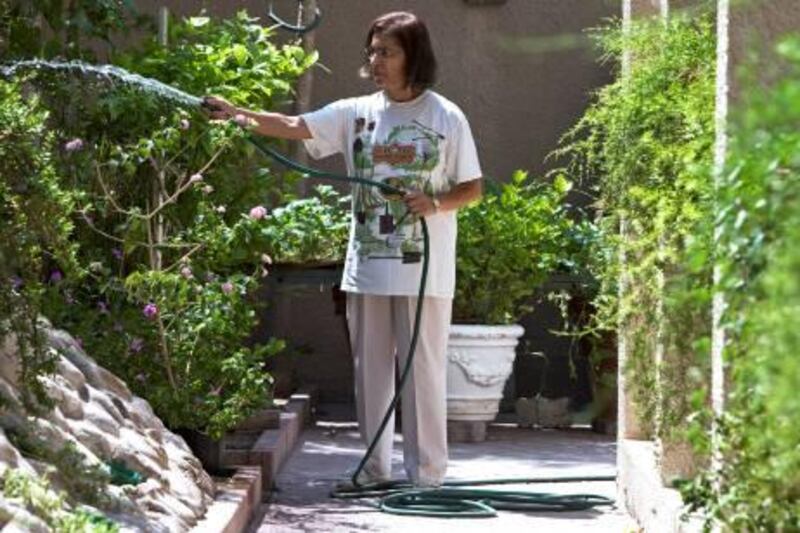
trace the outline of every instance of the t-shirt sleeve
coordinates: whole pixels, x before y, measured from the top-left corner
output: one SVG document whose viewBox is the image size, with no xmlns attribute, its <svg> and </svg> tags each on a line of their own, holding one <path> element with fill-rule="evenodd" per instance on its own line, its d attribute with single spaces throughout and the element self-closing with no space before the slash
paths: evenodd
<svg viewBox="0 0 800 533">
<path fill-rule="evenodd" d="M 454 144 L 450 157 L 448 174 L 456 183 L 460 183 L 476 179 L 482 177 L 482 173 L 479 161 L 477 150 L 470 126 L 465 116 L 459 112 L 452 136 Z"/>
<path fill-rule="evenodd" d="M 346 126 L 348 122 L 347 118 L 349 114 L 350 100 L 339 100 L 312 112 L 301 115 L 312 136 L 310 139 L 304 140 L 304 146 L 311 156 L 316 159 L 343 152 L 346 144 Z"/>
</svg>

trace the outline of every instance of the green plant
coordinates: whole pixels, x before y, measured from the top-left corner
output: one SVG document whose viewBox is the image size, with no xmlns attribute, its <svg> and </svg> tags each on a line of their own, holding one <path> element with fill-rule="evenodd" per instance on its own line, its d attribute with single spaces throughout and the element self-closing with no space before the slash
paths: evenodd
<svg viewBox="0 0 800 533">
<path fill-rule="evenodd" d="M 782 70 L 778 76 L 764 71 L 761 61 L 734 111 L 727 171 L 720 179 L 718 202 L 719 252 L 715 258 L 720 274 L 719 290 L 724 294 L 726 309 L 723 320 L 727 337 L 725 356 L 728 365 L 726 410 L 719 424 L 720 469 L 708 471 L 683 489 L 688 499 L 717 523 L 730 530 L 767 531 L 795 531 L 800 529 L 800 440 L 794 428 L 799 405 L 797 395 L 800 371 L 796 354 L 800 339 L 795 325 L 800 295 L 797 276 L 800 260 L 798 251 L 800 214 L 797 201 L 800 196 L 800 134 L 795 126 L 800 118 L 800 36 L 783 39 L 777 48 Z M 771 87 L 764 88 L 762 78 L 776 80 Z"/>
<path fill-rule="evenodd" d="M 552 184 L 528 180 L 527 172 L 517 171 L 509 183 L 490 188 L 480 202 L 460 210 L 458 214 L 459 232 L 457 246 L 456 275 L 456 288 L 454 300 L 454 321 L 488 324 L 507 324 L 519 319 L 523 313 L 530 310 L 530 301 L 540 287 L 557 268 L 567 266 L 572 247 L 576 244 L 575 233 L 579 226 L 570 219 L 564 199 L 572 184 L 562 177 L 557 177 Z"/>
<path fill-rule="evenodd" d="M 203 15 L 185 18 L 170 25 L 168 47 L 163 47 L 154 36 L 142 48 L 115 55 L 112 59 L 115 64 L 144 76 L 151 77 L 194 95 L 219 95 L 238 105 L 253 109 L 273 109 L 290 103 L 294 84 L 301 74 L 314 65 L 318 57 L 316 52 L 306 53 L 300 44 L 292 42 L 276 44 L 273 28 L 260 24 L 258 18 L 249 16 L 246 11 L 239 11 L 233 18 L 219 20 Z M 238 198 L 248 198 L 252 206 L 254 197 L 259 197 L 268 207 L 284 203 L 295 198 L 293 188 L 300 175 L 290 173 L 278 174 L 266 171 L 263 156 L 247 143 L 240 143 L 229 150 L 217 163 L 219 172 L 250 179 L 233 181 L 234 188 L 226 195 Z M 109 104 L 114 115 L 123 119 L 127 111 L 137 107 L 111 100 Z M 227 185 L 219 183 L 220 192 Z"/>
<path fill-rule="evenodd" d="M 114 63 L 132 71 L 157 79 L 192 94 L 219 94 L 237 105 L 266 109 L 282 103 L 292 92 L 292 82 L 317 61 L 317 53 L 306 54 L 301 46 L 291 43 L 279 46 L 273 43 L 273 29 L 259 24 L 259 19 L 248 15 L 246 11 L 239 11 L 233 18 L 221 20 L 202 15 L 187 18 L 170 26 L 169 47 L 164 47 L 153 38 L 140 50 L 115 56 Z"/>
<path fill-rule="evenodd" d="M 41 0 L 33 2 L 26 0 L 0 0 L 0 58 L 52 57 L 60 55 L 73 59 L 91 57 L 93 52 L 88 45 L 94 40 L 100 40 L 113 49 L 112 35 L 117 32 L 124 32 L 131 28 L 144 26 L 149 20 L 137 12 L 132 0 Z"/>
<path fill-rule="evenodd" d="M 68 271 L 78 280 L 81 272 L 76 260 L 76 246 L 69 240 L 73 227 L 70 217 L 77 198 L 76 193 L 63 189 L 50 153 L 54 144 L 54 136 L 45 129 L 47 113 L 36 97 L 23 97 L 19 85 L 0 80 L 0 340 L 13 333 L 20 354 L 22 391 L 25 399 L 45 403 L 45 395 L 38 380 L 40 374 L 52 372 L 56 354 L 44 345 L 38 320 L 47 286 L 53 282 L 52 272 Z"/>
<path fill-rule="evenodd" d="M 198 109 L 181 110 L 172 102 L 134 86 L 117 85 L 91 76 L 78 77 L 45 69 L 30 75 L 28 87 L 53 111 L 47 126 L 59 132 L 59 143 L 53 147 L 53 165 L 61 175 L 60 185 L 75 192 L 70 236 L 85 274 L 82 278 L 61 267 L 46 271 L 47 290 L 42 292 L 43 310 L 56 325 L 72 332 L 92 356 L 127 381 L 134 391 L 149 400 L 157 412 L 170 426 L 198 429 L 217 437 L 269 398 L 269 375 L 262 370 L 265 358 L 283 348 L 275 338 L 261 346 L 246 345 L 256 325 L 256 302 L 250 296 L 270 261 L 268 243 L 277 247 L 286 235 L 268 234 L 270 203 L 294 198 L 287 190 L 275 186 L 275 174 L 259 166 L 241 128 L 232 123 L 209 124 Z M 172 27 L 171 49 L 154 45 L 125 57 L 144 74 L 158 77 L 196 94 L 215 92 L 254 107 L 268 107 L 289 96 L 293 79 L 314 61 L 295 45 L 272 45 L 269 31 L 241 12 L 236 18 L 221 22 L 193 18 Z M 297 204 L 311 214 L 315 200 Z M 292 235 L 294 247 L 302 247 L 303 236 Z"/>
<path fill-rule="evenodd" d="M 708 309 L 711 287 L 711 220 L 712 180 L 709 172 L 712 154 L 715 64 L 714 14 L 702 10 L 695 16 L 676 14 L 667 21 L 636 21 L 626 33 L 618 25 L 599 34 L 606 60 L 621 61 L 625 52 L 632 58 L 629 71 L 598 92 L 596 99 L 554 155 L 568 157 L 566 176 L 595 190 L 600 235 L 588 266 L 600 286 L 593 303 L 596 310 L 590 330 L 614 331 L 619 323 L 620 333 L 627 340 L 629 387 L 645 430 L 672 439 L 688 429 L 687 418 L 705 403 L 703 375 L 708 375 L 708 358 L 703 351 L 710 333 Z M 664 348 L 665 364 L 657 370 L 654 355 L 660 342 Z"/>
<path fill-rule="evenodd" d="M 282 349 L 282 343 L 274 339 L 263 345 L 244 347 L 256 324 L 255 308 L 246 295 L 255 290 L 264 252 L 260 243 L 241 238 L 264 224 L 261 205 L 242 213 L 229 213 L 216 194 L 214 163 L 227 148 L 243 139 L 244 132 L 234 124 L 200 125 L 193 130 L 184 126 L 185 115 L 179 112 L 161 122 L 148 136 L 130 144 L 112 144 L 109 138 L 94 146 L 82 145 L 65 156 L 75 173 L 90 168 L 92 182 L 86 183 L 80 175 L 73 179 L 84 188 L 84 200 L 79 207 L 81 256 L 87 263 L 87 277 L 79 283 L 65 277 L 50 289 L 46 313 L 55 323 L 77 335 L 86 350 L 129 383 L 134 391 L 145 397 L 169 426 L 198 429 L 217 437 L 268 400 L 269 376 L 261 369 L 266 357 Z M 209 145 L 214 151 L 208 156 L 204 151 Z"/>
<path fill-rule="evenodd" d="M 56 493 L 51 487 L 47 478 L 37 478 L 16 469 L 7 468 L 0 479 L 3 498 L 21 505 L 56 531 L 68 533 L 111 533 L 119 531 L 119 527 L 103 516 L 80 508 L 72 508 L 68 503 L 68 495 L 64 493 Z M 12 517 L 0 517 L 4 523 Z"/>
<path fill-rule="evenodd" d="M 114 500 L 105 491 L 109 484 L 110 478 L 108 470 L 98 465 L 89 464 L 86 457 L 77 448 L 72 442 L 68 442 L 64 447 L 58 450 L 51 449 L 48 442 L 41 437 L 37 432 L 34 425 L 32 429 L 23 425 L 13 426 L 4 428 L 9 440 L 20 453 L 24 457 L 49 464 L 53 474 L 58 477 L 59 484 L 67 492 L 70 502 L 78 502 L 107 509 L 113 508 Z"/>
<path fill-rule="evenodd" d="M 265 248 L 274 262 L 282 264 L 299 264 L 308 266 L 318 264 L 342 263 L 349 235 L 350 221 L 349 196 L 340 196 L 331 186 L 321 185 L 316 187 L 314 196 L 295 200 L 273 210 L 259 231 L 259 238 L 263 239 Z"/>
</svg>

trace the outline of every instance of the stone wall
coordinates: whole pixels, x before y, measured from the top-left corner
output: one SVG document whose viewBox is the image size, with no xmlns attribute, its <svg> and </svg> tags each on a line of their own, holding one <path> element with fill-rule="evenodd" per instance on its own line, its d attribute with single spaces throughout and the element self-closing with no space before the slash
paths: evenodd
<svg viewBox="0 0 800 533">
<path fill-rule="evenodd" d="M 22 407 L 19 374 L 19 358 L 14 337 L 9 335 L 0 350 L 0 456 L 0 476 L 10 467 L 41 477 L 47 472 L 55 489 L 66 487 L 66 481 L 47 456 L 64 450 L 70 442 L 86 465 L 100 467 L 113 460 L 144 476 L 143 482 L 135 485 L 109 485 L 103 493 L 108 503 L 102 510 L 116 522 L 129 529 L 169 533 L 187 531 L 204 515 L 214 496 L 215 484 L 182 439 L 167 429 L 145 400 L 132 394 L 125 384 L 90 358 L 76 340 L 63 331 L 46 329 L 47 346 L 59 353 L 56 374 L 44 380 L 48 396 L 55 402 L 55 408 L 38 416 L 28 415 Z M 16 523 L 26 531 L 40 531 L 36 520 L 22 509 L 3 501 L 0 516 L 15 516 Z M 44 457 L 13 445 L 21 439 L 50 451 Z"/>
</svg>

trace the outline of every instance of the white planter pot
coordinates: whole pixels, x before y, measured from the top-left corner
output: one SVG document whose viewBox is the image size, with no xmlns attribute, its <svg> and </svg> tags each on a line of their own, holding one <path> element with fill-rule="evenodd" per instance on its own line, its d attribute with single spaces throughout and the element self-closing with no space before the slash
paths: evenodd
<svg viewBox="0 0 800 533">
<path fill-rule="evenodd" d="M 450 326 L 447 354 L 448 361 L 447 376 L 447 419 L 454 421 L 492 421 L 497 414 L 505 383 L 512 372 L 516 346 L 519 338 L 525 331 L 520 325 L 500 326 L 476 325 L 461 325 L 455 324 Z"/>
</svg>

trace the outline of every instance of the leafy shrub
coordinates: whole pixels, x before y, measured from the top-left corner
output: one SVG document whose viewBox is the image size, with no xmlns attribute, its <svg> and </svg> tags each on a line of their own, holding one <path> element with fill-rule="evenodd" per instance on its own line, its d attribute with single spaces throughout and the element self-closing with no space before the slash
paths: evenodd
<svg viewBox="0 0 800 533">
<path fill-rule="evenodd" d="M 744 92 L 732 124 L 728 172 L 722 177 L 719 190 L 719 255 L 717 259 L 721 278 L 719 288 L 723 291 L 727 307 L 723 318 L 728 337 L 724 355 L 729 363 L 729 387 L 725 412 L 720 422 L 720 471 L 709 471 L 684 489 L 690 500 L 727 529 L 739 531 L 795 531 L 800 529 L 800 438 L 795 431 L 800 371 L 796 354 L 800 341 L 796 324 L 800 294 L 797 278 L 800 261 L 798 250 L 800 215 L 797 201 L 800 196 L 800 134 L 797 129 L 800 112 L 800 37 L 782 40 L 778 48 L 784 70 L 773 87 L 765 90 L 759 81 L 765 73 L 760 66 L 750 88 Z"/>
<path fill-rule="evenodd" d="M 714 15 L 703 11 L 697 16 L 678 14 L 666 21 L 636 21 L 627 35 L 618 26 L 599 35 L 606 58 L 621 62 L 625 50 L 632 59 L 629 72 L 599 91 L 595 100 L 555 154 L 570 158 L 565 175 L 594 189 L 601 236 L 588 265 L 601 287 L 594 300 L 596 322 L 590 329 L 614 331 L 619 323 L 628 345 L 628 384 L 645 430 L 665 438 L 676 437 L 689 428 L 687 418 L 705 402 L 705 377 L 708 373 L 708 343 L 710 324 L 712 180 L 710 170 L 712 152 L 715 66 Z M 665 361 L 658 376 L 654 356 L 658 342 L 664 344 Z M 624 292 L 619 294 L 622 279 Z"/>
<path fill-rule="evenodd" d="M 517 171 L 508 184 L 502 184 L 488 190 L 481 202 L 459 210 L 456 270 L 456 289 L 454 299 L 454 321 L 488 324 L 507 324 L 519 319 L 523 313 L 530 310 L 530 300 L 539 288 L 558 267 L 565 267 L 575 241 L 573 235 L 578 227 L 569 217 L 564 200 L 572 184 L 560 176 L 551 184 L 528 180 L 527 172 Z"/>
<path fill-rule="evenodd" d="M 266 109 L 283 104 L 292 92 L 292 82 L 316 62 L 317 53 L 306 54 L 301 46 L 290 43 L 278 46 L 272 41 L 274 29 L 259 24 L 259 19 L 248 15 L 246 11 L 239 11 L 233 18 L 217 20 L 207 16 L 189 17 L 169 26 L 169 47 L 161 46 L 154 37 L 140 50 L 114 56 L 114 63 L 129 70 L 161 81 L 195 95 L 217 94 L 225 97 L 237 105 Z"/>
<path fill-rule="evenodd" d="M 23 391 L 29 398 L 43 402 L 45 397 L 37 378 L 40 374 L 52 372 L 55 355 L 44 346 L 38 321 L 47 284 L 52 281 L 51 272 L 69 271 L 76 279 L 80 279 L 80 270 L 77 265 L 74 244 L 69 241 L 73 226 L 70 217 L 78 195 L 63 188 L 50 154 L 54 144 L 54 135 L 45 128 L 47 113 L 35 97 L 23 97 L 19 84 L 0 81 L 0 341 L 13 332 L 21 355 Z"/>
<path fill-rule="evenodd" d="M 259 231 L 272 260 L 277 263 L 311 265 L 318 264 L 341 263 L 344 258 L 350 229 L 350 196 L 340 196 L 331 186 L 320 185 L 315 188 L 315 196 L 293 200 L 286 204 L 273 210 L 263 226 Z"/>
<path fill-rule="evenodd" d="M 71 59 L 88 58 L 93 55 L 89 44 L 101 41 L 112 47 L 112 36 L 119 31 L 123 33 L 132 27 L 143 27 L 148 21 L 147 17 L 139 15 L 131 0 L 47 0 L 32 2 L 28 0 L 0 0 L 0 58 L 19 58 L 64 56 Z"/>
<path fill-rule="evenodd" d="M 265 358 L 283 348 L 275 338 L 262 345 L 246 346 L 257 323 L 253 293 L 270 260 L 268 245 L 285 241 L 275 232 L 267 236 L 270 202 L 293 197 L 280 191 L 268 199 L 265 193 L 276 180 L 269 170 L 258 168 L 242 129 L 231 123 L 209 124 L 197 109 L 181 110 L 176 103 L 133 86 L 120 85 L 88 74 L 76 76 L 44 70 L 32 74 L 25 86 L 39 93 L 53 112 L 48 126 L 60 132 L 53 162 L 62 175 L 61 184 L 74 190 L 77 199 L 70 207 L 74 223 L 70 232 L 86 276 L 80 277 L 61 267 L 44 272 L 48 290 L 42 293 L 43 310 L 54 323 L 76 335 L 89 354 L 127 381 L 136 393 L 146 398 L 169 426 L 199 429 L 217 437 L 269 398 L 269 375 L 262 370 Z M 277 47 L 269 41 L 270 32 L 242 13 L 234 19 L 220 23 L 192 18 L 173 27 L 173 49 L 151 47 L 127 56 L 135 67 L 198 94 L 215 92 L 254 107 L 266 107 L 290 94 L 292 80 L 314 61 L 293 45 Z M 239 62 L 243 45 L 253 74 Z M 174 78 L 176 73 L 192 73 L 189 77 Z"/>
<path fill-rule="evenodd" d="M 154 37 L 140 49 L 117 55 L 113 58 L 115 64 L 144 76 L 151 77 L 196 96 L 212 94 L 222 96 L 237 105 L 257 110 L 279 108 L 291 102 L 294 83 L 303 72 L 315 64 L 317 52 L 306 53 L 300 44 L 290 42 L 277 45 L 274 41 L 274 29 L 260 24 L 258 18 L 249 16 L 246 11 L 239 11 L 233 18 L 220 20 L 202 15 L 183 19 L 170 25 L 169 46 L 164 48 Z M 294 187 L 300 175 L 292 173 L 276 174 L 262 170 L 267 162 L 249 143 L 242 143 L 232 148 L 218 163 L 219 171 L 248 180 L 234 180 L 236 198 L 268 197 L 267 204 L 276 205 L 294 199 Z"/>
<path fill-rule="evenodd" d="M 115 524 L 101 515 L 82 509 L 71 509 L 68 503 L 69 496 L 64 493 L 56 493 L 51 487 L 47 478 L 37 478 L 18 470 L 7 468 L 0 479 L 1 493 L 4 499 L 19 503 L 35 516 L 39 518 L 56 531 L 66 532 L 111 533 L 119 531 L 119 527 Z M 0 516 L 4 523 L 12 517 Z"/>
<path fill-rule="evenodd" d="M 254 304 L 246 295 L 256 289 L 264 249 L 255 242 L 236 242 L 236 238 L 266 221 L 249 212 L 229 213 L 216 193 L 217 177 L 212 163 L 232 144 L 243 141 L 244 131 L 232 124 L 186 126 L 186 117 L 178 111 L 147 137 L 130 144 L 84 144 L 65 155 L 65 166 L 75 172 L 92 172 L 89 184 L 83 174 L 72 179 L 84 187 L 84 197 L 78 209 L 80 254 L 89 274 L 81 281 L 65 277 L 52 285 L 45 310 L 54 322 L 79 337 L 86 351 L 128 382 L 133 390 L 147 399 L 170 426 L 199 429 L 218 436 L 268 399 L 269 376 L 263 372 L 264 358 L 282 349 L 282 343 L 273 339 L 264 346 L 244 347 L 256 324 Z M 215 152 L 206 157 L 203 147 L 212 146 Z"/>
</svg>

